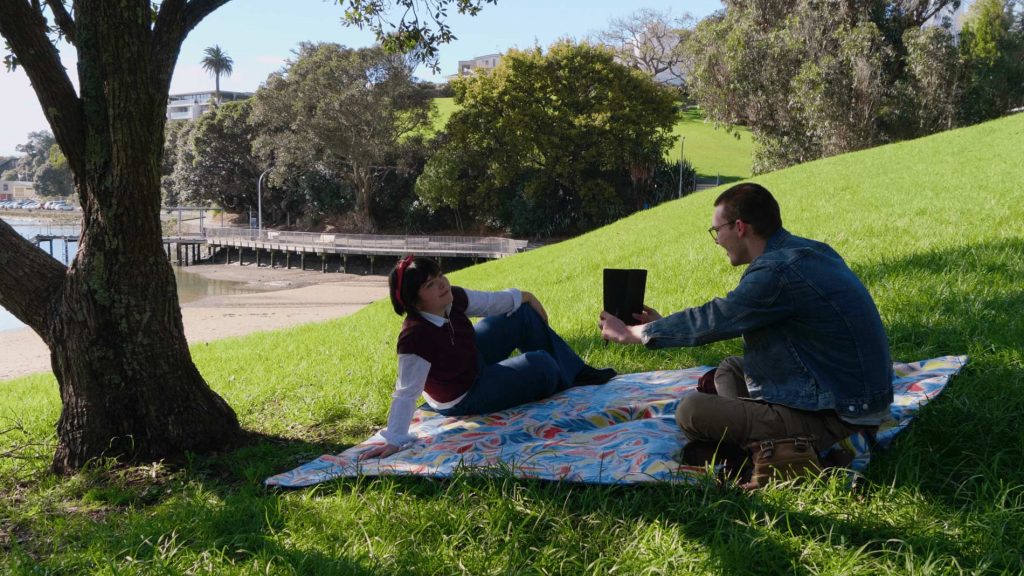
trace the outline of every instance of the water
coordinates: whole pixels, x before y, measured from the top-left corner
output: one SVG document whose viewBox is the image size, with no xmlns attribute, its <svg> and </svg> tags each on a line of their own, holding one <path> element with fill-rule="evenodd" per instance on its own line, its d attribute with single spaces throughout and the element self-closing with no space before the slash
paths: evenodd
<svg viewBox="0 0 1024 576">
<path fill-rule="evenodd" d="M 225 295 L 255 292 L 244 283 L 206 279 L 199 275 L 182 271 L 175 266 L 174 270 L 180 303 L 194 301 L 209 295 Z M 23 236 L 30 239 L 40 234 L 77 236 L 80 231 L 78 223 L 61 223 L 42 220 L 5 218 L 5 221 Z M 66 245 L 68 257 L 65 261 L 65 243 L 61 240 L 53 240 L 52 255 L 67 266 L 79 247 L 77 242 L 71 242 Z M 0 306 L 0 331 L 22 328 L 26 326 Z M 49 243 L 42 243 L 41 247 L 45 252 L 50 253 Z"/>
</svg>

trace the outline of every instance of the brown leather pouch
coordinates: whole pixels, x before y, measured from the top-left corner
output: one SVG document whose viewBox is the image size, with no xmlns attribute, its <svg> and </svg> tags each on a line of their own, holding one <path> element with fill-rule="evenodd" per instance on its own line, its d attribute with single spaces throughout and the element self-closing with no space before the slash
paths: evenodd
<svg viewBox="0 0 1024 576">
<path fill-rule="evenodd" d="M 813 437 L 795 437 L 754 442 L 748 445 L 753 464 L 753 470 L 751 481 L 743 485 L 743 489 L 752 490 L 762 487 L 771 480 L 788 480 L 802 477 L 810 473 L 820 473 L 821 467 L 814 446 Z"/>
</svg>

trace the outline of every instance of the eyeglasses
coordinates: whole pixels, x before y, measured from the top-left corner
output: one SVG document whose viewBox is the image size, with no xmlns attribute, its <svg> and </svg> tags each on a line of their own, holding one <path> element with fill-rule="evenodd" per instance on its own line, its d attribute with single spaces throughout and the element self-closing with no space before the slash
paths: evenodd
<svg viewBox="0 0 1024 576">
<path fill-rule="evenodd" d="M 740 220 L 738 219 L 717 226 L 713 226 L 708 229 L 708 231 L 712 238 L 717 242 L 718 235 L 721 228 L 728 226 L 732 226 Z"/>
</svg>

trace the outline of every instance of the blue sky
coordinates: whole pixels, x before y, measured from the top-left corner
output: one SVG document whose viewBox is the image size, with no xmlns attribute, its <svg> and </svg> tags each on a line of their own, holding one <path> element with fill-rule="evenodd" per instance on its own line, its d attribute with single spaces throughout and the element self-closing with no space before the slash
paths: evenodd
<svg viewBox="0 0 1024 576">
<path fill-rule="evenodd" d="M 372 33 L 343 26 L 340 21 L 343 8 L 332 1 L 312 0 L 233 0 L 200 23 L 183 45 L 172 83 L 172 93 L 213 90 L 214 81 L 201 67 L 199 62 L 206 47 L 218 44 L 235 62 L 232 76 L 221 79 L 221 89 L 234 91 L 255 91 L 268 75 L 284 66 L 301 41 L 329 41 L 351 46 L 366 46 L 373 43 Z M 476 17 L 453 15 L 448 19 L 458 40 L 440 49 L 441 76 L 454 74 L 458 61 L 485 54 L 502 52 L 512 47 L 527 48 L 537 44 L 545 46 L 562 37 L 582 38 L 605 27 L 611 19 L 626 16 L 641 8 L 668 10 L 676 17 L 688 13 L 699 19 L 722 7 L 719 0 L 654 0 L 627 2 L 612 0 L 499 0 L 497 5 L 489 5 Z M 28 132 L 49 128 L 24 72 L 8 73 L 0 69 L 0 155 L 15 155 L 15 145 L 25 142 Z M 73 72 L 76 60 L 73 49 L 66 46 L 61 49 L 63 63 Z M 425 79 L 441 79 L 422 67 L 417 74 Z"/>
</svg>

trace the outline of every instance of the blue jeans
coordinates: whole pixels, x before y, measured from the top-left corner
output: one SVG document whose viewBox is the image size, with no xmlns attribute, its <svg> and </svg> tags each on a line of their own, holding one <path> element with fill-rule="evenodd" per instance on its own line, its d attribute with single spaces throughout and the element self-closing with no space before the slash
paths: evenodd
<svg viewBox="0 0 1024 576">
<path fill-rule="evenodd" d="M 447 416 L 489 413 L 546 398 L 571 386 L 584 363 L 562 338 L 556 334 L 531 306 L 525 303 L 509 316 L 502 315 L 483 318 L 475 326 L 479 373 L 474 384 L 464 398 L 454 406 L 436 411 Z M 518 348 L 520 355 L 509 358 L 510 354 Z"/>
</svg>

